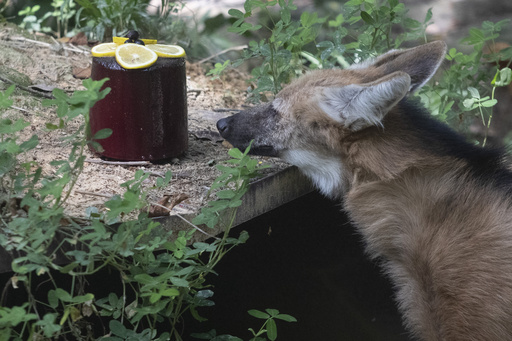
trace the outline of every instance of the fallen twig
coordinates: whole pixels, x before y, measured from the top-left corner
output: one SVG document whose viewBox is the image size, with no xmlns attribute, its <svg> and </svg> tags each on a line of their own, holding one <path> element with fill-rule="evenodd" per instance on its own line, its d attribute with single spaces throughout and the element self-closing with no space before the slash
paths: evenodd
<svg viewBox="0 0 512 341">
<path fill-rule="evenodd" d="M 14 41 L 27 42 L 38 45 L 45 46 L 49 48 L 51 48 L 52 44 L 35 40 L 30 39 L 23 37 L 10 37 L 9 40 Z M 83 50 L 75 46 L 69 45 L 71 44 L 65 45 L 61 43 L 57 42 L 55 43 L 57 44 L 61 44 L 63 48 L 63 49 L 77 53 L 91 54 L 89 53 L 91 52 L 87 50 Z"/>
<path fill-rule="evenodd" d="M 150 176 L 155 176 L 163 178 L 165 178 L 165 174 L 163 172 L 147 171 L 145 172 L 149 173 Z"/>
<path fill-rule="evenodd" d="M 2 76 L 0 76 L 0 80 L 4 82 L 9 84 L 13 84 L 18 88 L 24 91 L 26 91 L 39 96 L 46 98 L 52 99 L 55 97 L 50 93 L 40 92 L 29 88 L 22 85 L 18 84 L 11 80 Z"/>
<path fill-rule="evenodd" d="M 148 161 L 109 161 L 98 159 L 86 159 L 85 162 L 92 163 L 104 164 L 117 165 L 129 165 L 134 166 L 143 165 L 147 165 L 151 163 Z"/>
<path fill-rule="evenodd" d="M 179 214 L 175 213 L 176 217 L 177 216 L 191 226 L 200 232 L 212 238 L 214 238 L 218 240 L 221 240 L 221 238 L 220 238 L 208 233 L 200 228 L 196 225 L 192 223 L 188 220 Z M 171 212 L 172 210 L 165 206 L 161 205 L 157 203 L 151 203 L 151 205 L 154 205 L 165 209 Z"/>
<path fill-rule="evenodd" d="M 215 54 L 203 59 L 199 61 L 198 60 L 198 64 L 201 64 L 207 61 L 225 53 L 232 51 L 237 51 L 242 50 L 248 48 L 248 45 L 240 45 L 242 46 L 237 46 L 226 49 L 219 52 Z"/>
<path fill-rule="evenodd" d="M 238 109 L 222 108 L 214 108 L 213 111 L 216 112 L 238 112 L 242 111 L 242 109 Z"/>
<path fill-rule="evenodd" d="M 102 197 L 111 199 L 113 195 L 109 195 L 100 193 L 89 192 L 87 191 L 75 190 L 75 194 L 76 193 L 87 195 Z"/>
<path fill-rule="evenodd" d="M 14 109 L 25 112 L 30 113 L 30 111 L 26 109 L 18 107 L 12 105 L 10 106 L 13 110 Z"/>
</svg>

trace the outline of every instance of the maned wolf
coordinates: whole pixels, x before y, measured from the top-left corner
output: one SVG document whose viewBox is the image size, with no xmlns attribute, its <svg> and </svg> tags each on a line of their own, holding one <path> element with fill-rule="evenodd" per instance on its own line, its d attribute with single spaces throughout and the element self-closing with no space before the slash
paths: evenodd
<svg viewBox="0 0 512 341">
<path fill-rule="evenodd" d="M 345 209 L 364 238 L 369 256 L 379 259 L 397 289 L 396 298 L 406 326 L 413 336 L 423 340 L 512 340 L 512 175 L 504 161 L 504 155 L 499 151 L 477 147 L 466 141 L 449 128 L 433 119 L 407 97 L 430 79 L 444 59 L 446 44 L 438 41 L 410 49 L 391 51 L 375 59 L 344 70 L 322 70 L 309 72 L 282 90 L 274 101 L 221 120 L 216 124 L 222 136 L 236 147 L 245 148 L 253 140 L 252 150 L 254 154 L 280 157 L 301 169 L 325 195 L 342 198 Z"/>
</svg>

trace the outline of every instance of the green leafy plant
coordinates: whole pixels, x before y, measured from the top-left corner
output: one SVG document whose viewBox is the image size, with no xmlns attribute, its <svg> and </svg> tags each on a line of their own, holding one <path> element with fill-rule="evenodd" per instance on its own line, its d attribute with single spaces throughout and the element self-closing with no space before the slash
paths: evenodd
<svg viewBox="0 0 512 341">
<path fill-rule="evenodd" d="M 78 26 L 84 31 L 92 37 L 101 41 L 108 40 L 115 36 L 119 36 L 130 29 L 143 31 L 141 26 L 145 21 L 149 21 L 149 16 L 146 11 L 147 2 L 139 0 L 75 0 L 80 6 L 76 14 L 76 21 Z"/>
<path fill-rule="evenodd" d="M 43 20 L 37 18 L 36 13 L 40 10 L 41 6 L 39 5 L 32 6 L 28 6 L 18 12 L 18 15 L 23 17 L 21 24 L 20 22 L 20 27 L 25 29 L 29 31 L 41 31 L 41 24 Z"/>
<path fill-rule="evenodd" d="M 265 320 L 262 326 L 256 331 L 251 328 L 248 329 L 252 336 L 252 338 L 248 341 L 268 341 L 266 340 L 275 341 L 277 338 L 277 327 L 276 320 L 280 320 L 288 322 L 298 322 L 293 316 L 286 314 L 281 314 L 277 309 L 265 309 L 265 312 L 253 309 L 248 311 L 250 315 L 256 318 Z M 192 336 L 198 339 L 203 339 L 213 341 L 242 341 L 242 339 L 231 335 L 219 335 L 218 337 L 216 330 L 212 330 L 207 333 L 200 333 L 192 334 Z"/>
<path fill-rule="evenodd" d="M 424 21 L 420 22 L 407 16 L 408 11 L 404 4 L 396 0 L 379 1 L 369 0 L 352 0 L 345 3 L 346 11 L 348 15 L 347 24 L 350 30 L 357 32 L 357 47 L 362 53 L 361 57 L 365 59 L 374 55 L 374 53 L 381 53 L 390 49 L 401 47 L 404 42 L 409 41 L 416 41 L 420 39 L 426 42 L 426 35 L 425 30 L 431 22 L 432 12 L 430 9 L 426 13 Z M 399 29 L 404 33 L 394 34 L 393 32 L 394 27 Z"/>
<path fill-rule="evenodd" d="M 507 86 L 510 82 L 510 62 L 505 66 L 500 66 L 500 61 L 510 61 L 512 57 L 512 49 L 508 48 L 500 51 L 493 51 L 496 41 L 502 28 L 509 23 L 509 20 L 504 20 L 497 23 L 484 22 L 481 28 L 471 28 L 468 36 L 461 41 L 469 45 L 474 49 L 469 54 L 465 54 L 453 48 L 449 49 L 446 59 L 449 63 L 449 67 L 434 84 L 425 86 L 421 91 L 419 95 L 422 101 L 430 110 L 432 114 L 449 123 L 460 130 L 466 132 L 469 125 L 473 123 L 475 117 L 479 117 L 485 129 L 482 145 L 486 145 L 487 135 L 492 119 L 492 108 L 496 105 L 497 101 L 494 95 L 496 87 Z M 484 57 L 487 63 L 481 63 Z M 491 53 L 486 53 L 486 49 Z"/>
<path fill-rule="evenodd" d="M 35 14 L 41 9 L 41 5 L 28 6 L 18 12 L 18 15 L 23 17 L 20 27 L 32 32 L 36 31 L 37 32 L 52 33 L 52 20 L 54 20 L 56 24 L 56 34 L 58 37 L 65 36 L 72 31 L 69 30 L 69 21 L 74 17 L 76 12 L 75 7 L 75 2 L 72 0 L 53 0 L 51 4 L 53 11 L 46 12 L 42 17 L 38 18 Z"/>
<path fill-rule="evenodd" d="M 185 6 L 184 2 L 180 0 L 160 0 L 159 5 L 151 16 L 151 21 L 146 23 L 145 27 L 147 32 L 146 33 L 153 37 L 157 37 L 161 40 L 182 45 L 188 47 L 188 51 L 195 44 L 197 40 L 201 39 L 198 35 L 199 33 L 195 21 L 185 17 L 179 13 Z"/>
<path fill-rule="evenodd" d="M 252 70 L 250 82 L 255 85 L 249 92 L 249 100 L 255 102 L 266 101 L 279 92 L 283 86 L 308 69 L 340 67 L 344 68 L 392 49 L 400 48 L 405 42 L 421 43 L 427 42 L 426 29 L 432 22 L 432 9 L 428 10 L 423 21 L 418 21 L 408 17 L 405 5 L 397 0 L 351 0 L 341 4 L 341 12 L 333 18 L 321 17 L 316 13 L 303 12 L 298 20 L 291 20 L 295 7 L 292 0 L 267 1 L 247 0 L 244 5 L 244 12 L 236 9 L 229 10 L 229 14 L 235 19 L 229 32 L 266 36 L 262 31 L 267 31 L 266 38 L 258 41 L 252 40 L 240 59 L 216 64 L 209 74 L 216 78 L 229 66 L 237 67 L 243 62 L 253 59 L 259 60 L 259 65 Z M 467 55 L 451 47 L 446 58 L 450 66 L 434 82 L 422 88 L 418 95 L 433 115 L 465 133 L 476 118 L 480 118 L 485 133 L 479 142 L 485 145 L 492 118 L 492 110 L 497 101 L 494 95 L 496 87 L 509 85 L 510 63 L 503 67 L 503 61 L 512 61 L 512 48 L 493 51 L 500 32 L 510 20 L 505 20 L 495 23 L 485 21 L 480 28 L 471 28 L 462 43 L 470 45 L 474 50 Z M 258 21 L 254 24 L 255 12 L 260 14 Z M 276 20 L 271 13 L 279 13 Z M 488 63 L 481 63 L 484 56 Z"/>
<path fill-rule="evenodd" d="M 296 319 L 292 316 L 285 314 L 280 314 L 278 310 L 274 309 L 266 309 L 265 312 L 257 310 L 249 310 L 248 313 L 256 318 L 265 320 L 265 322 L 261 328 L 257 332 L 250 328 L 249 327 L 249 331 L 254 335 L 251 341 L 255 341 L 262 340 L 261 335 L 266 335 L 269 341 L 273 341 L 277 339 L 277 329 L 276 320 L 282 320 L 288 322 L 296 322 Z"/>
<path fill-rule="evenodd" d="M 308 69 L 340 67 L 347 67 L 354 62 L 360 61 L 390 49 L 400 47 L 404 42 L 422 39 L 426 40 L 425 31 L 431 20 L 432 12 L 429 10 L 423 23 L 407 17 L 407 8 L 396 0 L 378 2 L 371 0 L 352 0 L 343 4 L 344 11 L 331 20 L 327 17 L 320 17 L 317 12 L 302 12 L 298 20 L 292 20 L 292 12 L 297 9 L 292 0 L 288 1 L 282 0 L 267 1 L 247 0 L 244 4 L 244 12 L 234 8 L 228 12 L 235 20 L 228 31 L 240 34 L 252 33 L 268 37 L 258 41 L 252 40 L 240 59 L 231 63 L 233 68 L 250 59 L 258 59 L 261 63 L 251 71 L 252 81 L 256 86 L 249 90 L 250 101 L 258 102 L 278 93 L 283 86 Z M 227 67 L 226 62 L 217 64 L 210 74 L 216 76 Z M 405 32 L 393 37 L 393 29 L 398 26 Z M 260 20 L 255 24 L 250 21 L 254 21 L 255 13 L 260 13 Z M 276 6 L 279 16 L 275 20 L 272 11 Z M 324 37 L 331 39 L 318 41 Z M 265 29 L 267 33 L 259 33 Z"/>
<path fill-rule="evenodd" d="M 22 119 L 14 121 L 8 118 L 0 117 L 0 184 L 2 188 L 12 191 L 14 189 L 10 186 L 19 180 L 17 177 L 9 178 L 9 175 L 12 174 L 17 164 L 16 155 L 23 153 L 32 149 L 38 144 L 38 139 L 35 135 L 29 140 L 18 144 L 16 133 L 27 127 L 30 124 Z M 15 91 L 15 86 L 11 85 L 4 93 L 0 93 L 0 110 L 11 106 L 13 102 L 9 97 Z"/>
<path fill-rule="evenodd" d="M 56 32 L 58 37 L 66 36 L 73 30 L 69 30 L 69 24 L 70 20 L 72 20 L 76 13 L 76 3 L 72 0 L 52 0 L 51 6 L 53 7 L 53 12 L 48 12 L 44 15 L 42 19 L 43 21 L 49 18 L 54 18 L 56 22 Z"/>
<path fill-rule="evenodd" d="M 1 213 L 2 232 L 0 236 L 0 245 L 13 255 L 12 268 L 16 275 L 11 278 L 13 288 L 23 285 L 28 293 L 27 302 L 20 306 L 11 308 L 0 306 L 0 310 L 4 318 L 0 319 L 0 328 L 15 339 L 23 337 L 27 333 L 49 337 L 61 331 L 62 325 L 55 322 L 58 314 L 51 312 L 39 316 L 37 307 L 38 303 L 31 292 L 30 285 L 33 276 L 48 276 L 57 290 L 57 285 L 51 275 L 51 270 L 61 269 L 53 260 L 63 243 L 55 247 L 53 243 L 64 217 L 62 205 L 68 196 L 83 166 L 83 152 L 87 141 L 78 132 L 67 137 L 73 147 L 68 160 L 52 162 L 57 169 L 55 176 L 42 176 L 41 167 L 32 162 L 18 163 L 18 156 L 36 147 L 38 143 L 37 135 L 32 136 L 29 140 L 18 143 L 16 133 L 30 124 L 21 119 L 14 122 L 7 118 L 2 118 L 0 130 L 0 157 L 3 161 L 1 187 L 2 198 Z M 104 82 L 94 82 L 89 80 L 84 82 L 85 90 L 75 92 L 71 98 L 58 89 L 54 91 L 55 100 L 47 103 L 58 103 L 59 126 L 49 125 L 53 129 L 64 127 L 67 122 L 80 115 L 88 122 L 89 108 L 108 93 L 108 89 L 99 91 Z M 63 320 L 73 312 L 75 305 L 84 303 L 81 296 L 65 295 L 59 290 L 56 295 L 51 291 L 53 299 L 49 303 L 49 307 L 56 308 L 55 303 L 61 301 L 64 308 Z M 25 311 L 27 318 L 19 319 L 15 323 L 6 320 L 8 315 L 13 309 Z M 7 98 L 15 89 L 11 87 L 1 96 L 0 109 L 6 109 L 13 103 Z M 38 320 L 29 327 L 35 318 L 35 312 Z M 85 296 L 89 302 L 92 296 Z"/>
<path fill-rule="evenodd" d="M 76 13 L 76 25 L 91 38 L 102 41 L 109 40 L 114 36 L 121 36 L 129 30 L 139 30 L 144 38 L 155 38 L 189 47 L 196 44 L 199 39 L 196 25 L 193 20 L 187 20 L 179 16 L 177 12 L 185 6 L 182 0 L 161 0 L 158 6 L 145 0 L 74 0 L 80 7 Z"/>
<path fill-rule="evenodd" d="M 236 212 L 251 181 L 264 166 L 248 156 L 249 148 L 243 152 L 236 149 L 230 150 L 227 165 L 217 165 L 221 173 L 212 186 L 212 194 L 217 198 L 204 208 L 194 222 L 212 227 L 219 224 L 224 232 L 220 237 L 212 236 L 212 242 L 191 242 L 197 233 L 209 234 L 191 222 L 189 230 L 169 231 L 159 228 L 161 224 L 148 217 L 148 191 L 169 185 L 172 177 L 170 172 L 155 181 L 154 186 L 147 187 L 150 174 L 139 170 L 132 179 L 121 185 L 126 189 L 122 196 L 115 196 L 104 204 L 108 211 L 89 210 L 90 221 L 78 222 L 64 214 L 64 205 L 83 167 L 84 149 L 88 144 L 100 149 L 99 140 L 110 135 L 111 130 L 101 130 L 91 137 L 88 128 L 90 108 L 109 93 L 109 88 L 102 89 L 105 81 L 85 80 L 83 84 L 86 90 L 76 91 L 70 96 L 57 89 L 53 91 L 55 99 L 43 101 L 44 105 L 55 106 L 58 122 L 46 124 L 49 130 L 64 129 L 71 120 L 81 118 L 82 126 L 65 138 L 72 148 L 67 159 L 51 162 L 56 170 L 53 175 L 43 176 L 39 165 L 31 162 L 18 164 L 22 154 L 36 147 L 39 139 L 35 135 L 27 141 L 18 141 L 16 133 L 28 126 L 27 121 L 4 118 L 0 119 L 1 201 L 1 221 L 0 245 L 13 256 L 10 291 L 23 287 L 26 293 L 26 301 L 16 306 L 4 306 L 0 300 L 0 331 L 10 339 L 41 338 L 55 339 L 68 334 L 81 335 L 76 321 L 93 321 L 96 315 L 109 318 L 110 340 L 182 340 L 180 325 L 185 314 L 202 321 L 198 308 L 212 306 L 213 293 L 206 283 L 206 276 L 214 272 L 214 267 L 230 249 L 245 242 L 249 235 L 243 231 L 235 238 L 229 234 Z M 121 293 L 111 292 L 104 297 L 97 297 L 86 284 L 86 279 L 105 270 L 119 272 L 119 281 L 110 285 L 121 287 Z M 45 298 L 37 295 L 31 289 L 36 279 L 43 279 L 50 287 Z M 0 95 L 0 108 L 5 109 L 13 104 L 9 97 L 15 90 L 11 87 Z M 71 285 L 61 283 L 55 278 L 58 273 L 68 276 Z M 65 262 L 56 261 L 57 257 L 65 258 Z"/>
<path fill-rule="evenodd" d="M 217 167 L 223 174 L 215 179 L 209 191 L 223 189 L 216 192 L 217 200 L 211 202 L 205 207 L 201 209 L 201 213 L 192 222 L 198 225 L 204 224 L 212 228 L 218 224 L 222 217 L 219 213 L 227 209 L 231 209 L 232 213 L 237 213 L 233 210 L 242 204 L 242 198 L 249 188 L 249 181 L 258 176 L 258 171 L 266 167 L 256 160 L 249 157 L 250 145 L 243 153 L 236 148 L 230 149 L 228 153 L 232 158 L 226 162 L 232 166 L 217 165 Z M 229 225 L 233 224 L 234 214 L 228 216 Z"/>
<path fill-rule="evenodd" d="M 19 12 L 18 16 L 22 18 L 21 27 L 32 32 L 42 32 L 58 36 L 70 36 L 83 31 L 91 41 L 110 41 L 113 36 L 122 36 L 130 30 L 136 30 L 141 33 L 141 37 L 156 39 L 160 41 L 179 45 L 186 48 L 188 57 L 204 58 L 214 48 L 229 44 L 223 34 L 217 34 L 227 21 L 222 15 L 212 18 L 207 15 L 199 17 L 181 11 L 185 6 L 186 0 L 161 0 L 157 2 L 151 2 L 147 0 L 52 0 L 51 5 L 53 9 L 41 14 L 41 5 L 28 6 Z M 0 4 L 0 14 L 9 5 L 4 2 Z"/>
<path fill-rule="evenodd" d="M 225 62 L 221 63 L 216 63 L 214 64 L 214 68 L 209 70 L 207 73 L 207 76 L 212 76 L 211 78 L 212 80 L 219 79 L 221 74 L 229 67 L 230 60 L 226 60 Z"/>
<path fill-rule="evenodd" d="M 267 92 L 275 94 L 282 89 L 282 85 L 287 83 L 302 71 L 302 62 L 301 53 L 305 45 L 313 42 L 317 35 L 321 24 L 325 22 L 325 18 L 319 18 L 316 13 L 311 14 L 307 12 L 302 13 L 300 21 L 293 21 L 290 13 L 298 8 L 291 1 L 276 0 L 272 1 L 245 1 L 244 6 L 245 13 L 236 9 L 231 9 L 228 13 L 236 19 L 228 31 L 240 34 L 244 34 L 249 31 L 257 31 L 264 27 L 270 34 L 269 38 L 258 41 L 249 41 L 249 48 L 245 50 L 241 59 L 233 63 L 234 68 L 246 60 L 256 58 L 261 59 L 261 66 L 254 68 L 251 73 L 253 81 L 258 85 L 249 92 L 253 101 L 260 101 L 261 95 Z M 271 22 L 271 26 L 260 24 L 252 24 L 246 20 L 252 17 L 256 10 L 265 11 Z M 274 21 L 270 13 L 270 8 L 279 5 L 279 20 Z"/>
</svg>

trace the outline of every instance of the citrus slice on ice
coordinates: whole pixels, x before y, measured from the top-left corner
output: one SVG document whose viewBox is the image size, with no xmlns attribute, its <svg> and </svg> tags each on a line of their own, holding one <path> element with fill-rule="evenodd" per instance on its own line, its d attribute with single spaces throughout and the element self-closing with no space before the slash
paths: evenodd
<svg viewBox="0 0 512 341">
<path fill-rule="evenodd" d="M 114 38 L 113 36 L 113 42 L 120 45 L 126 43 L 124 42 L 130 38 L 124 37 L 119 37 L 115 36 Z M 154 39 L 139 39 L 142 40 L 146 45 L 151 44 L 156 44 L 158 40 Z"/>
<path fill-rule="evenodd" d="M 134 44 L 125 44 L 121 45 L 117 45 L 117 48 L 115 52 L 115 56 L 116 60 L 123 68 L 128 69 L 134 69 L 145 68 L 150 66 L 156 62 L 158 57 L 157 54 L 145 46 Z"/>
<path fill-rule="evenodd" d="M 91 54 L 95 57 L 110 57 L 115 55 L 115 51 L 118 46 L 116 43 L 103 43 L 95 46 L 91 49 Z"/>
<path fill-rule="evenodd" d="M 147 48 L 148 48 L 155 52 L 160 57 L 171 57 L 176 58 L 185 56 L 185 51 L 182 47 L 175 45 L 153 44 L 152 45 L 148 45 Z"/>
</svg>

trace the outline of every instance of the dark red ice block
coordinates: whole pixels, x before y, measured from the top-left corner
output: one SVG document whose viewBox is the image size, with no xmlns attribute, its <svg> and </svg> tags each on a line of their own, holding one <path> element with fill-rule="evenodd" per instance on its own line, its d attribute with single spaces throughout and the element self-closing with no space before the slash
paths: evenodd
<svg viewBox="0 0 512 341">
<path fill-rule="evenodd" d="M 185 58 L 166 58 L 160 57 L 152 66 L 142 69 L 124 69 L 116 62 L 115 57 L 93 57 L 92 80 L 100 80 L 107 77 L 111 79 L 105 83 L 105 87 L 110 87 L 111 91 L 104 99 L 96 103 L 90 113 L 90 124 L 92 137 L 98 131 L 105 128 L 110 128 L 113 132 L 111 136 L 105 139 L 98 140 L 104 151 L 97 154 L 110 158 L 121 160 L 160 160 L 178 156 L 184 152 L 188 146 L 186 77 Z"/>
</svg>

